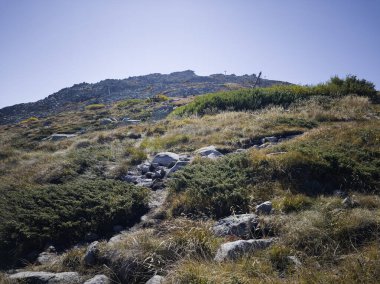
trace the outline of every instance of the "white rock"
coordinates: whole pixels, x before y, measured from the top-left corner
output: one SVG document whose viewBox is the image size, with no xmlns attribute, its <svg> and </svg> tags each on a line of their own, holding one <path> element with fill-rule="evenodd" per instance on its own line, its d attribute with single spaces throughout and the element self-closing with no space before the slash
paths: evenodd
<svg viewBox="0 0 380 284">
<path fill-rule="evenodd" d="M 152 164 L 156 163 L 162 166 L 168 167 L 172 167 L 179 159 L 180 158 L 178 154 L 170 152 L 160 152 L 162 153 L 158 153 L 154 158 L 152 162 Z"/>
<path fill-rule="evenodd" d="M 82 283 L 81 278 L 77 272 L 64 272 L 60 273 L 40 272 L 35 272 L 27 271 L 25 272 L 20 272 L 9 276 L 10 279 L 15 280 L 21 281 L 23 283 L 33 283 L 40 284 L 38 283 L 51 284 L 71 284 Z"/>
<path fill-rule="evenodd" d="M 267 202 L 264 202 L 256 206 L 256 213 L 258 214 L 262 213 L 263 214 L 270 214 L 272 210 L 272 203 L 269 201 L 265 201 Z"/>
<path fill-rule="evenodd" d="M 233 260 L 248 253 L 252 253 L 258 250 L 264 249 L 268 247 L 273 243 L 273 239 L 252 239 L 250 240 L 240 240 L 232 242 L 225 243 L 220 246 L 215 256 L 214 260 L 220 262 L 227 260 Z"/>
<path fill-rule="evenodd" d="M 164 277 L 157 275 L 154 276 L 145 283 L 147 284 L 160 284 L 164 282 Z"/>
<path fill-rule="evenodd" d="M 216 236 L 221 236 L 234 235 L 240 237 L 251 237 L 252 233 L 256 228 L 258 224 L 258 219 L 257 215 L 253 214 L 242 214 L 238 215 L 234 215 L 218 220 L 212 228 L 212 230 Z"/>
<path fill-rule="evenodd" d="M 215 146 L 208 146 L 199 149 L 195 151 L 195 153 L 203 157 L 213 158 L 217 158 L 218 157 L 223 156 L 223 154 L 216 150 Z"/>
<path fill-rule="evenodd" d="M 106 276 L 102 274 L 101 275 L 97 275 L 94 277 L 90 279 L 83 283 L 86 284 L 108 284 L 110 283 L 110 279 Z"/>
</svg>

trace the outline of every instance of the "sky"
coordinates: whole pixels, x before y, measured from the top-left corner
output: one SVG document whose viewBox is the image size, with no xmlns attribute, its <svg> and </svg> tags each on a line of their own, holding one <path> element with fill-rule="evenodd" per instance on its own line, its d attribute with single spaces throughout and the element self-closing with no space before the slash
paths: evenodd
<svg viewBox="0 0 380 284">
<path fill-rule="evenodd" d="M 192 69 L 199 75 L 222 73 L 241 75 L 262 72 L 264 78 L 287 81 L 298 84 L 316 84 L 327 80 L 334 75 L 344 76 L 352 74 L 373 82 L 380 90 L 380 0 L 228 0 L 11 0 L 0 0 L 0 108 L 19 103 L 37 101 L 63 88 L 82 82 L 94 83 L 107 78 L 118 79 L 153 73 L 167 73 Z"/>
</svg>

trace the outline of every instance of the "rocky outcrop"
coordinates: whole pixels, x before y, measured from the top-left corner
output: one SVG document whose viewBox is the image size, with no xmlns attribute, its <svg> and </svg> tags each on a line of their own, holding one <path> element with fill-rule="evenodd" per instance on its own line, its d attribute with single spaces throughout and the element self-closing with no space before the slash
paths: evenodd
<svg viewBox="0 0 380 284">
<path fill-rule="evenodd" d="M 27 272 L 20 272 L 9 276 L 9 279 L 16 281 L 20 283 L 31 284 L 77 284 L 82 283 L 82 279 L 77 272 L 64 272 L 60 273 L 40 272 L 33 272 L 29 271 Z"/>
<path fill-rule="evenodd" d="M 38 263 L 36 264 L 48 264 L 54 262 L 57 258 L 56 248 L 55 250 L 54 246 L 49 246 L 45 251 L 39 254 L 36 262 Z"/>
<path fill-rule="evenodd" d="M 212 229 L 215 235 L 220 237 L 224 236 L 233 235 L 242 238 L 248 238 L 252 236 L 254 231 L 257 227 L 258 223 L 257 215 L 253 214 L 241 214 L 239 215 L 233 215 L 222 219 L 216 222 Z"/>
<path fill-rule="evenodd" d="M 273 243 L 273 239 L 252 239 L 250 240 L 240 240 L 232 242 L 225 243 L 220 246 L 218 250 L 214 259 L 215 261 L 220 262 L 228 260 L 233 260 L 246 254 L 255 252 L 255 251 L 267 248 Z"/>
</svg>

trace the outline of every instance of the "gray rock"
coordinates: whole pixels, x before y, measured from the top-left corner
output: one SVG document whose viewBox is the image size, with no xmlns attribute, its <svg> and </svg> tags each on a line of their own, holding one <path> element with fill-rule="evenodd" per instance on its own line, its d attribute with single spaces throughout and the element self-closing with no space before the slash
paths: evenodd
<svg viewBox="0 0 380 284">
<path fill-rule="evenodd" d="M 39 254 L 37 260 L 37 264 L 43 265 L 44 264 L 48 264 L 53 262 L 58 258 L 57 253 L 53 252 L 48 252 L 46 251 Z"/>
<path fill-rule="evenodd" d="M 275 144 L 268 142 L 265 143 L 260 145 L 259 144 L 258 149 L 260 149 L 267 148 L 272 146 Z"/>
<path fill-rule="evenodd" d="M 99 242 L 97 241 L 95 241 L 88 246 L 85 254 L 83 260 L 86 265 L 91 266 L 95 264 L 97 260 L 97 256 L 99 252 L 98 246 Z"/>
<path fill-rule="evenodd" d="M 178 161 L 168 172 L 168 176 L 169 176 L 174 173 L 180 169 L 184 167 L 190 163 L 189 161 Z"/>
<path fill-rule="evenodd" d="M 90 279 L 83 283 L 86 284 L 107 284 L 111 283 L 109 278 L 106 276 L 102 274 L 101 275 L 97 275 L 94 277 Z"/>
<path fill-rule="evenodd" d="M 60 273 L 40 272 L 35 272 L 27 271 L 25 272 L 20 272 L 9 276 L 10 279 L 19 281 L 23 283 L 32 284 L 71 284 L 82 283 L 81 278 L 77 272 L 64 272 Z"/>
<path fill-rule="evenodd" d="M 276 152 L 268 153 L 267 156 L 273 156 L 285 154 L 288 152 L 281 151 L 280 152 Z"/>
<path fill-rule="evenodd" d="M 153 179 L 150 179 L 141 177 L 137 179 L 137 181 L 136 185 L 146 187 L 151 187 L 153 184 Z"/>
<path fill-rule="evenodd" d="M 220 246 L 215 256 L 214 260 L 220 262 L 227 260 L 233 260 L 248 253 L 252 253 L 258 250 L 264 249 L 268 247 L 273 243 L 273 239 L 252 239 L 250 240 L 240 240 L 232 242 L 225 243 Z"/>
<path fill-rule="evenodd" d="M 157 275 L 154 276 L 145 283 L 147 284 L 160 284 L 164 282 L 164 277 Z"/>
<path fill-rule="evenodd" d="M 137 124 L 141 122 L 141 120 L 137 120 L 126 118 L 125 117 L 122 121 L 122 124 L 130 125 L 131 124 Z"/>
<path fill-rule="evenodd" d="M 50 136 L 45 140 L 57 141 L 69 138 L 72 138 L 78 136 L 75 134 L 53 134 Z"/>
<path fill-rule="evenodd" d="M 267 202 L 264 202 L 256 206 L 256 213 L 259 214 L 270 214 L 272 210 L 272 203 L 269 201 L 265 201 Z"/>
<path fill-rule="evenodd" d="M 110 118 L 103 118 L 99 120 L 100 125 L 108 125 L 114 123 L 114 120 Z"/>
<path fill-rule="evenodd" d="M 140 173 L 145 174 L 150 171 L 151 164 L 149 162 L 145 162 L 142 164 L 137 166 L 137 168 L 142 172 Z"/>
<path fill-rule="evenodd" d="M 128 132 L 126 136 L 131 139 L 138 139 L 142 137 L 140 133 Z"/>
<path fill-rule="evenodd" d="M 208 146 L 199 149 L 195 151 L 195 153 L 203 157 L 214 158 L 218 157 L 223 156 L 223 154 L 216 150 L 215 146 Z"/>
<path fill-rule="evenodd" d="M 258 219 L 257 215 L 253 214 L 242 214 L 238 215 L 235 215 L 224 218 L 216 222 L 216 223 L 212 228 L 212 230 L 216 236 L 221 236 L 234 235 L 240 237 L 251 237 L 252 233 L 257 227 L 258 223 Z"/>
<path fill-rule="evenodd" d="M 272 137 L 265 137 L 261 139 L 261 143 L 263 144 L 267 142 L 274 143 L 278 142 L 278 138 L 274 136 L 270 136 Z"/>
<path fill-rule="evenodd" d="M 342 205 L 345 207 L 349 208 L 351 207 L 355 207 L 359 205 L 357 201 L 354 200 L 349 196 L 347 197 L 342 201 Z"/>
<path fill-rule="evenodd" d="M 139 177 L 138 176 L 130 175 L 132 174 L 128 174 L 122 179 L 125 181 L 131 183 L 137 183 L 137 181 Z"/>
<path fill-rule="evenodd" d="M 295 256 L 287 256 L 287 259 L 297 267 L 297 268 L 302 266 L 302 264 L 300 260 Z"/>
<path fill-rule="evenodd" d="M 151 164 L 156 163 L 161 166 L 168 167 L 172 167 L 179 159 L 179 155 L 175 153 L 169 152 L 164 152 L 157 154 L 154 158 Z"/>
</svg>

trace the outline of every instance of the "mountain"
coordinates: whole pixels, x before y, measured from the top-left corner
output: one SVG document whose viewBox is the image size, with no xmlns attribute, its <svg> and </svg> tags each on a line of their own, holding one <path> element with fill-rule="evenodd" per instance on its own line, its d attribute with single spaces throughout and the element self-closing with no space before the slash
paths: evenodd
<svg viewBox="0 0 380 284">
<path fill-rule="evenodd" d="M 84 83 L 76 84 L 71 87 L 65 88 L 43 99 L 36 102 L 19 104 L 0 109 L 0 124 L 4 124 L 13 123 L 34 116 L 39 117 L 43 117 L 69 110 L 77 110 L 89 104 L 100 103 L 109 103 L 130 98 L 147 98 L 159 94 L 164 94 L 171 97 L 179 96 L 183 97 L 239 88 L 248 88 L 252 86 L 258 77 L 254 74 L 250 75 L 237 76 L 233 74 L 229 75 L 215 74 L 208 76 L 199 76 L 190 70 L 185 71 L 166 74 L 155 73 L 143 76 L 137 76 L 119 80 L 115 79 L 107 79 L 94 84 Z M 261 79 L 258 82 L 258 86 L 265 87 L 277 84 L 288 84 L 290 83 L 280 81 Z"/>
</svg>

